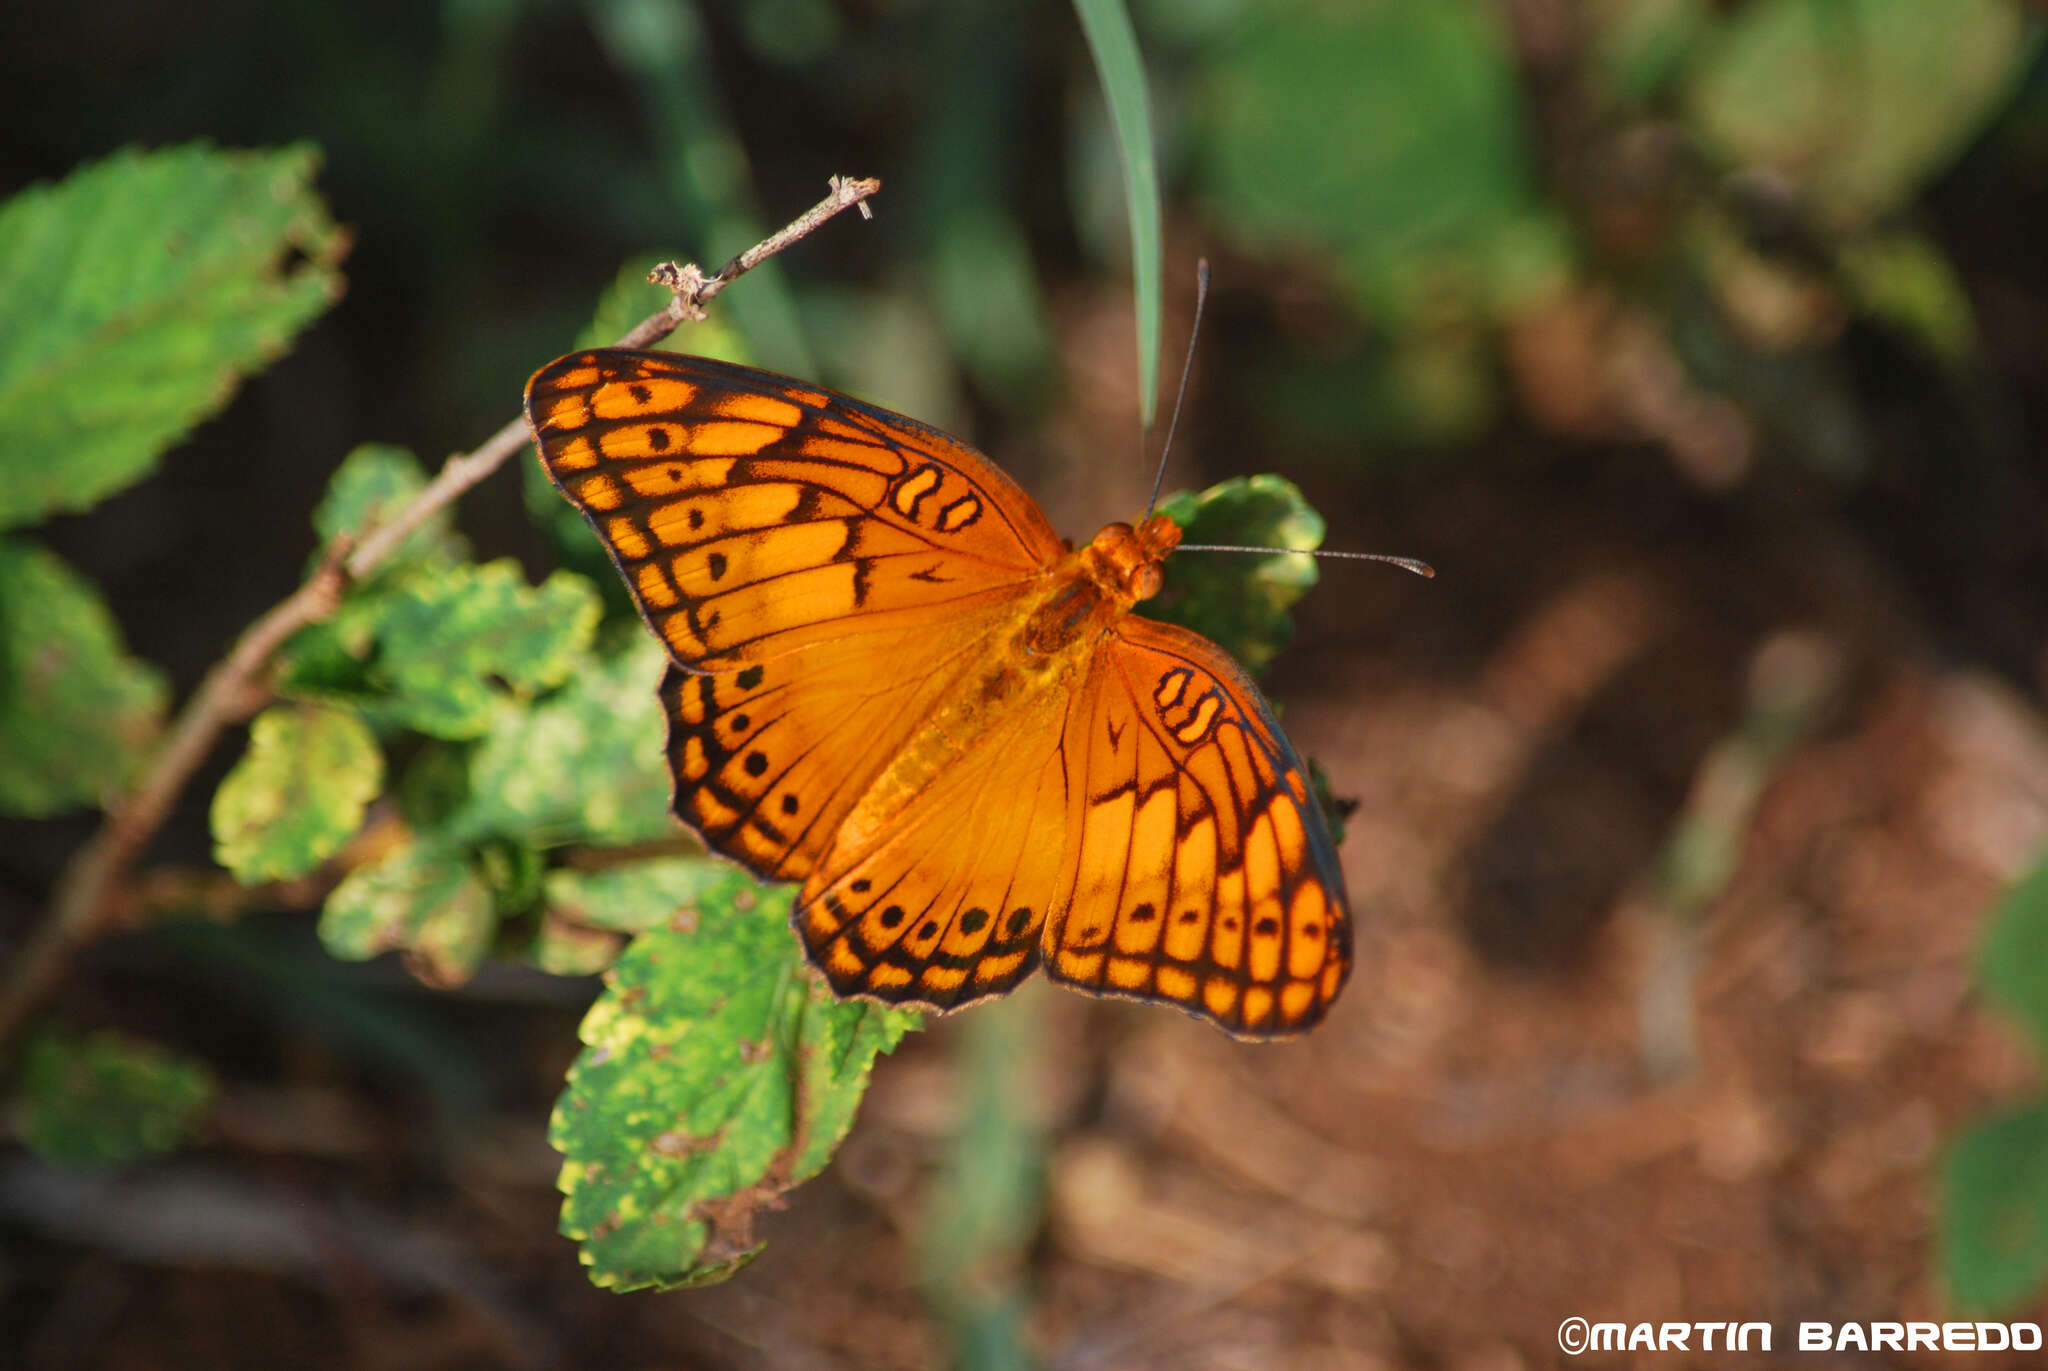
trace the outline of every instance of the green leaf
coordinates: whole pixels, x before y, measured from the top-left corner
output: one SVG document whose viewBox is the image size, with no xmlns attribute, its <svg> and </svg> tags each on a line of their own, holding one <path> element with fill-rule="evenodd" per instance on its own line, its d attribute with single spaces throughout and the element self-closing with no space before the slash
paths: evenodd
<svg viewBox="0 0 2048 1371">
<path fill-rule="evenodd" d="M 1962 280 L 1943 250 L 1930 238 L 1908 231 L 1876 234 L 1843 246 L 1837 262 L 1855 305 L 1867 315 L 1889 325 L 1918 342 L 1941 361 L 1966 363 L 1976 351 L 1978 338 L 1973 308 Z"/>
<path fill-rule="evenodd" d="M 704 902 L 729 901 L 736 889 L 734 865 L 721 859 L 702 856 L 678 856 L 653 859 L 595 871 L 556 869 L 546 876 L 544 901 L 548 909 L 578 923 L 602 930 L 633 933 L 697 919 Z"/>
<path fill-rule="evenodd" d="M 33 187 L 0 206 L 0 445 L 8 454 L 7 479 L 0 483 L 0 528 L 30 522 L 61 510 L 81 510 L 147 474 L 159 453 L 227 402 L 241 378 L 283 353 L 295 333 L 339 297 L 342 284 L 336 265 L 347 243 L 310 185 L 319 159 L 310 145 L 239 154 L 193 144 L 155 152 L 123 151 L 75 172 L 59 184 Z"/>
<path fill-rule="evenodd" d="M 1862 225 L 1907 203 L 1927 181 L 1948 166 L 2012 94 L 2038 48 L 2043 28 L 2009 0 L 1954 0 L 1933 6 L 1920 0 L 1759 0 L 1736 11 L 1713 42 L 1700 45 L 1687 99 L 1687 117 L 1703 140 L 1736 166 L 1772 171 L 1804 187 L 1824 220 L 1837 229 Z"/>
<path fill-rule="evenodd" d="M 349 453 L 330 480 L 328 489 L 314 514 L 313 523 L 323 547 L 344 533 L 359 536 L 376 526 L 390 521 L 427 487 L 427 476 L 414 455 L 403 447 L 364 443 Z M 451 511 L 444 506 L 401 541 L 380 571 L 409 562 L 436 558 L 453 559 L 466 555 L 465 541 L 453 530 Z"/>
<path fill-rule="evenodd" d="M 585 578 L 559 570 L 539 587 L 528 587 L 515 562 L 505 559 L 486 564 L 419 562 L 352 592 L 331 618 L 295 634 L 285 649 L 281 689 L 292 696 L 349 705 L 380 727 L 405 727 L 449 739 L 472 739 L 489 729 L 501 702 L 527 697 L 565 682 L 582 663 L 602 612 L 596 588 Z"/>
<path fill-rule="evenodd" d="M 158 737 L 167 693 L 163 678 L 154 668 L 129 656 L 113 619 L 95 589 L 50 552 L 22 541 L 0 539 L 0 810 L 39 818 L 87 804 L 102 804 L 125 787 Z"/>
<path fill-rule="evenodd" d="M 919 1017 L 859 1001 L 837 1001 L 807 973 L 787 922 L 792 893 L 787 887 L 763 894 L 736 868 L 698 894 L 693 917 L 639 936 L 611 972 L 581 1031 L 586 1044 L 553 1115 L 549 1139 L 564 1154 L 562 1232 L 578 1241 L 594 1283 L 619 1290 L 676 1286 L 723 1278 L 760 1250 L 753 1219 L 785 1191 L 820 1169 L 848 1128 L 875 1054 L 892 1048 Z"/>
<path fill-rule="evenodd" d="M 383 757 L 369 728 L 354 713 L 320 706 L 287 705 L 268 708 L 251 723 L 249 748 L 216 791 L 210 813 L 216 860 L 245 884 L 298 877 L 314 870 L 359 830 L 365 809 L 383 785 Z"/>
<path fill-rule="evenodd" d="M 205 1064 L 160 1047 L 104 1031 L 81 1038 L 52 1032 L 41 1035 L 27 1047 L 17 1090 L 16 1115 L 22 1140 L 49 1160 L 76 1167 L 116 1167 L 177 1148 L 189 1137 L 214 1098 L 217 1084 Z"/>
<path fill-rule="evenodd" d="M 465 843 L 491 836 L 516 836 L 540 848 L 574 842 L 621 845 L 672 836 L 678 829 L 668 807 L 671 783 L 666 761 L 665 726 L 655 690 L 667 663 L 659 645 L 636 625 L 620 649 L 608 658 L 585 658 L 568 686 L 532 707 L 501 703 L 470 760 L 469 801 L 447 819 L 443 831 Z"/>
<path fill-rule="evenodd" d="M 613 964 L 628 942 L 625 935 L 573 922 L 549 912 L 544 914 L 529 953 L 530 960 L 536 968 L 551 975 L 570 977 L 598 974 Z"/>
<path fill-rule="evenodd" d="M 1215 218 L 1244 243 L 1270 257 L 1326 251 L 1380 324 L 1442 326 L 1463 314 L 1507 312 L 1562 272 L 1570 249 L 1536 198 L 1518 110 L 1522 88 L 1496 6 L 1470 0 L 1356 6 L 1290 0 L 1248 11 L 1241 31 L 1217 45 L 1199 88 L 1206 133 L 1201 174 Z"/>
<path fill-rule="evenodd" d="M 1979 964 L 1979 977 L 1990 997 L 2019 1019 L 2038 1045 L 2048 1048 L 2048 853 L 2004 894 L 1992 916 Z"/>
<path fill-rule="evenodd" d="M 1318 581 L 1315 558 L 1278 550 L 1270 555 L 1191 552 L 1171 556 L 1166 565 L 1164 591 L 1141 607 L 1142 614 L 1189 628 L 1215 641 L 1254 674 L 1268 665 L 1293 634 L 1289 608 Z M 1230 479 L 1199 493 L 1178 491 L 1161 498 L 1158 509 L 1182 528 L 1185 542 L 1306 550 L 1320 546 L 1325 524 L 1293 484 L 1274 474 Z"/>
<path fill-rule="evenodd" d="M 443 986 L 461 984 L 479 965 L 496 930 L 496 915 L 488 888 L 457 851 L 434 843 L 415 843 L 398 848 L 377 864 L 354 871 L 329 894 L 319 922 L 318 935 L 331 955 L 344 960 L 366 960 L 391 950 L 406 951 L 408 967 L 425 982 Z"/>
<path fill-rule="evenodd" d="M 1131 20 L 1122 0 L 1073 0 L 1110 110 L 1124 178 L 1131 235 L 1142 422 L 1149 428 L 1156 414 L 1162 306 L 1162 233 L 1159 183 L 1145 72 Z"/>
<path fill-rule="evenodd" d="M 2048 1101 L 1974 1127 L 1954 1143 L 1942 1165 L 1939 1263 L 1957 1305 L 1987 1311 L 2011 1308 L 2034 1296 L 2048 1279 Z"/>
</svg>

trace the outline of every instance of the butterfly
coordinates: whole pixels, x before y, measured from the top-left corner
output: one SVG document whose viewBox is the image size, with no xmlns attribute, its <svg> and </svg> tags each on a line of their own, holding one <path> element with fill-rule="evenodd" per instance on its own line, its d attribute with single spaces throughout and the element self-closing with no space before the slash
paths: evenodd
<svg viewBox="0 0 2048 1371">
<path fill-rule="evenodd" d="M 548 479 L 589 521 L 670 660 L 661 687 L 676 814 L 714 848 L 766 879 L 802 883 L 790 917 L 810 961 L 838 994 L 942 1011 L 1008 992 L 1035 970 L 1085 993 L 1172 1004 L 1246 1039 L 1280 1038 L 1315 1026 L 1343 988 L 1351 963 L 1351 926 L 1341 870 L 1304 770 L 1251 679 L 1224 651 L 1200 635 L 1131 612 L 1156 592 L 1182 532 L 1164 515 L 1110 525 L 1079 549 L 1060 539 L 1031 498 L 984 455 L 930 426 L 804 382 L 724 362 L 660 352 L 593 349 L 554 360 L 529 381 L 525 408 Z"/>
</svg>

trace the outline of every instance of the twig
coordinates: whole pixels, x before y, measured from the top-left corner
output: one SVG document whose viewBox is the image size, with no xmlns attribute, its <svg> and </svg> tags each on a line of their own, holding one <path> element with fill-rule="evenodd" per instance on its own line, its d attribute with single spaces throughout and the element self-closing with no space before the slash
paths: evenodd
<svg viewBox="0 0 2048 1371">
<path fill-rule="evenodd" d="M 70 860 L 55 886 L 48 915 L 13 962 L 0 989 L 0 1060 L 18 1031 L 60 982 L 76 953 L 107 931 L 115 904 L 111 895 L 160 828 L 224 730 L 256 713 L 274 694 L 264 676 L 278 649 L 300 629 L 331 616 L 349 585 L 370 576 L 407 535 L 497 468 L 529 442 L 524 418 L 509 423 L 470 453 L 451 457 L 430 484 L 396 517 L 363 532 L 357 541 L 339 540 L 303 585 L 249 626 L 228 656 L 210 670 L 171 728 L 167 739 L 134 792 L 109 804 L 103 825 Z M 619 345 L 635 348 L 659 340 L 686 320 L 703 318 L 702 307 L 747 270 L 794 243 L 849 207 L 861 205 L 881 188 L 879 180 L 833 177 L 831 194 L 792 223 L 707 277 L 694 266 L 665 265 L 652 276 L 676 292 L 668 305 L 629 331 Z"/>
</svg>

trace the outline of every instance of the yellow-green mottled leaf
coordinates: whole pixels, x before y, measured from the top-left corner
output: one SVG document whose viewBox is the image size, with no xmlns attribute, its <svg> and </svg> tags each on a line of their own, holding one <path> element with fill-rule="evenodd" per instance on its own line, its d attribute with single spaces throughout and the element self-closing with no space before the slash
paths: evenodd
<svg viewBox="0 0 2048 1371">
<path fill-rule="evenodd" d="M 1316 559 L 1283 551 L 1314 549 L 1323 541 L 1324 522 L 1293 484 L 1274 474 L 1225 481 L 1200 492 L 1177 491 L 1161 498 L 1158 508 L 1182 528 L 1185 542 L 1275 548 L 1273 555 L 1191 552 L 1173 555 L 1167 562 L 1165 589 L 1142 609 L 1147 616 L 1183 625 L 1217 642 L 1254 674 L 1265 667 L 1292 636 L 1290 609 L 1317 580 Z"/>
<path fill-rule="evenodd" d="M 760 1249 L 753 1216 L 823 1165 L 849 1125 L 875 1053 L 890 1049 L 919 1018 L 863 1002 L 838 1002 L 809 976 L 787 924 L 791 890 L 762 891 L 735 868 L 724 879 L 695 889 L 694 916 L 639 936 L 612 970 L 581 1031 L 586 1044 L 551 1120 L 550 1141 L 564 1154 L 562 1231 L 579 1242 L 593 1282 L 614 1289 L 675 1286 L 721 1278 Z"/>
<path fill-rule="evenodd" d="M 323 547 L 343 534 L 359 537 L 378 525 L 391 521 L 425 489 L 428 477 L 412 453 L 398 446 L 370 443 L 352 449 L 335 472 L 312 520 Z M 465 541 L 453 529 L 450 511 L 445 506 L 408 534 L 385 563 L 383 569 L 431 557 L 457 558 L 465 555 Z"/>
<path fill-rule="evenodd" d="M 351 595 L 332 619 L 304 630 L 287 644 L 282 688 L 294 696 L 350 704 L 379 726 L 400 726 L 450 739 L 474 739 L 489 730 L 501 704 L 560 686 L 583 664 L 602 610 L 594 587 L 583 577 L 559 570 L 540 586 L 528 587 L 515 562 L 503 558 L 489 564 L 423 562 Z"/>
<path fill-rule="evenodd" d="M 550 911 L 544 914 L 529 953 L 529 959 L 537 969 L 556 976 L 580 976 L 595 975 L 612 965 L 627 944 L 626 935 L 573 922 Z"/>
<path fill-rule="evenodd" d="M 104 802 L 127 784 L 158 737 L 166 698 L 166 686 L 156 669 L 128 655 L 118 628 L 95 589 L 47 550 L 18 540 L 0 539 L 0 811 L 37 817 Z"/>
<path fill-rule="evenodd" d="M 114 1167 L 172 1150 L 185 1141 L 212 1102 L 216 1088 L 213 1074 L 203 1063 L 156 1045 L 132 1040 L 112 1032 L 98 1032 L 82 1038 L 49 1031 L 28 1044 L 16 1089 L 15 1114 L 22 1141 L 50 1160 L 77 1167 Z"/>
<path fill-rule="evenodd" d="M 8 456 L 0 488 L 0 528 L 29 522 L 59 510 L 81 510 L 147 474 L 159 453 L 226 402 L 241 379 L 284 352 L 295 333 L 339 296 L 345 239 L 310 186 L 319 159 L 310 145 L 263 152 L 230 152 L 194 144 L 152 152 L 125 150 L 75 172 L 60 183 L 32 187 L 0 206 L 0 447 Z"/>
<path fill-rule="evenodd" d="M 315 705 L 283 705 L 266 710 L 253 721 L 247 750 L 216 792 L 210 812 L 216 859 L 245 884 L 302 876 L 318 867 L 359 829 L 365 808 L 382 788 L 383 756 L 369 728 L 352 712 Z"/>
<path fill-rule="evenodd" d="M 438 985 L 460 984 L 479 966 L 497 926 L 490 890 L 459 853 L 435 844 L 412 844 L 397 849 L 375 865 L 354 871 L 329 894 L 320 918 L 318 935 L 330 954 L 345 960 L 365 960 L 394 949 L 406 952 L 408 964 L 423 979 Z"/>
<path fill-rule="evenodd" d="M 534 705 L 501 704 L 471 758 L 467 802 L 445 821 L 444 830 L 466 841 L 510 835 L 541 848 L 573 842 L 619 845 L 662 838 L 678 831 L 669 809 L 670 779 L 666 765 L 665 728 L 655 691 L 666 664 L 660 646 L 637 628 L 609 657 L 585 657 L 568 685 Z"/>
<path fill-rule="evenodd" d="M 706 856 L 677 856 L 651 859 L 595 871 L 561 869 L 550 872 L 545 881 L 545 906 L 582 925 L 618 932 L 635 933 L 694 918 L 704 900 L 729 900 L 735 890 L 733 865 L 724 859 Z"/>
<path fill-rule="evenodd" d="M 389 683 L 397 717 L 421 731 L 452 738 L 478 737 L 488 728 L 507 686 L 522 696 L 558 686 L 568 679 L 588 647 L 602 612 L 598 596 L 587 579 L 559 570 L 538 587 L 528 587 L 517 564 L 509 558 L 477 566 L 461 565 L 417 577 L 391 598 L 377 631 L 380 670 Z"/>
</svg>

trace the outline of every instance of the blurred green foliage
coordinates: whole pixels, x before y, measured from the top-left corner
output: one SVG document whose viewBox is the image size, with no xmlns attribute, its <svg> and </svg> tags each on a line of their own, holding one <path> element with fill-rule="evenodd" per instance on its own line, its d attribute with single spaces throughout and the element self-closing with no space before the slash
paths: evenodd
<svg viewBox="0 0 2048 1371">
<path fill-rule="evenodd" d="M 1939 1261 L 1952 1296 L 1965 1308 L 1992 1311 L 2012 1310 L 2038 1294 L 2048 1279 L 2048 1100 L 2040 1100 L 1977 1125 L 1952 1142 L 1942 1167 Z M 1981 957 L 1979 975 L 1986 993 L 2017 1020 L 2039 1050 L 2048 1050 L 2048 853 L 2014 885 L 1994 912 Z"/>
<path fill-rule="evenodd" d="M 13 1101 L 18 1131 L 24 1142 L 50 1160 L 74 1167 L 117 1167 L 176 1148 L 188 1140 L 217 1091 L 213 1074 L 202 1062 L 109 1031 L 79 1037 L 51 1029 L 30 1043 L 24 1055 Z"/>
</svg>

